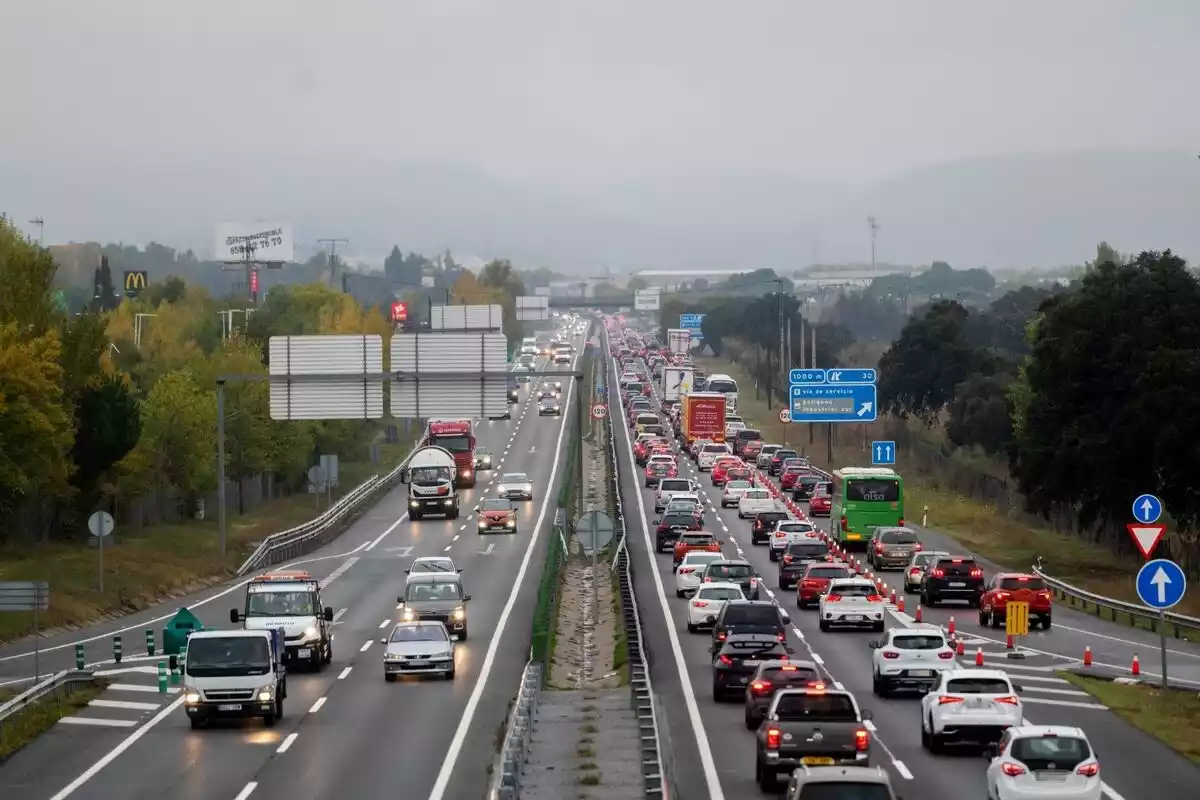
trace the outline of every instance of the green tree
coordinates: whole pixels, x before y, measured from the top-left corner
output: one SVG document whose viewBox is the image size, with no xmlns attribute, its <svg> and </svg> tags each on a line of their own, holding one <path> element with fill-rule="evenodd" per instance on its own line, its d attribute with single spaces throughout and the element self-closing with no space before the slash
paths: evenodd
<svg viewBox="0 0 1200 800">
<path fill-rule="evenodd" d="M 53 259 L 47 250 L 30 242 L 6 221 L 0 219 L 0 323 L 15 322 L 20 329 L 33 335 L 38 336 L 57 326 L 62 316 L 53 298 L 53 286 L 56 270 Z"/>
<path fill-rule="evenodd" d="M 137 445 L 123 463 L 128 473 L 129 494 L 137 495 L 154 488 L 176 488 L 192 502 L 203 492 L 215 487 L 216 417 L 214 392 L 202 390 L 190 368 L 182 368 L 166 373 L 156 381 L 141 409 L 141 435 Z"/>
<path fill-rule="evenodd" d="M 75 407 L 76 425 L 71 457 L 75 470 L 70 480 L 78 495 L 78 507 L 84 512 L 93 509 L 102 491 L 100 485 L 112 467 L 126 457 L 138 443 L 141 432 L 141 409 L 132 387 L 123 374 L 111 374 L 100 377 L 83 389 Z"/>
<path fill-rule="evenodd" d="M 1012 411 L 1008 396 L 1009 376 L 997 374 L 991 375 L 976 374 L 971 376 L 955 387 L 954 396 L 948 407 L 949 416 L 946 429 L 948 437 L 954 444 L 964 447 L 978 446 L 990 454 L 1004 454 L 1012 441 L 1013 429 Z"/>
</svg>

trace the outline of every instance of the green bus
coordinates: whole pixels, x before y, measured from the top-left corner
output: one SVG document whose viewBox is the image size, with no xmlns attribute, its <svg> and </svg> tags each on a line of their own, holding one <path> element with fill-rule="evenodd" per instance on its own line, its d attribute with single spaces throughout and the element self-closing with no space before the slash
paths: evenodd
<svg viewBox="0 0 1200 800">
<path fill-rule="evenodd" d="M 905 522 L 903 480 L 893 469 L 873 467 L 844 467 L 833 472 L 833 488 L 831 502 L 831 530 L 838 542 L 851 549 L 865 548 L 877 527 L 903 526 Z"/>
</svg>

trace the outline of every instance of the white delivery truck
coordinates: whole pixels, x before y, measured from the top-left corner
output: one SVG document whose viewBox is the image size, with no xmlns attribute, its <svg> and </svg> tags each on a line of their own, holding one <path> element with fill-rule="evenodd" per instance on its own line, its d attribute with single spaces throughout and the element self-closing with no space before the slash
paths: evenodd
<svg viewBox="0 0 1200 800">
<path fill-rule="evenodd" d="M 663 404 L 673 404 L 678 402 L 681 395 L 693 392 L 693 385 L 694 369 L 686 367 L 674 367 L 668 366 L 663 368 Z"/>
<path fill-rule="evenodd" d="M 409 485 L 409 516 L 414 522 L 430 514 L 440 514 L 449 519 L 456 519 L 459 515 L 459 499 L 454 486 L 456 467 L 453 455 L 446 449 L 435 446 L 426 446 L 415 452 L 401 475 L 401 482 Z"/>
<path fill-rule="evenodd" d="M 199 631 L 189 635 L 186 656 L 182 665 L 184 708 L 193 728 L 203 727 L 210 719 L 260 717 L 270 727 L 283 716 L 283 704 L 287 694 L 286 667 L 284 661 L 284 638 L 282 628 L 262 630 L 223 630 Z"/>
<path fill-rule="evenodd" d="M 241 624 L 245 630 L 282 630 L 284 637 L 283 655 L 288 664 L 304 663 L 318 670 L 332 661 L 332 632 L 334 612 L 331 607 L 321 607 L 320 583 L 304 570 L 281 570 L 257 576 L 247 584 L 244 609 L 230 609 L 230 621 L 234 624 Z"/>
<path fill-rule="evenodd" d="M 738 398 L 739 390 L 737 382 L 727 374 L 713 374 L 708 377 L 705 384 L 705 391 L 724 394 L 726 398 L 726 415 L 735 415 L 738 408 Z"/>
<path fill-rule="evenodd" d="M 686 354 L 690 349 L 691 332 L 687 329 L 668 329 L 667 334 L 667 342 L 670 352 L 678 354 Z"/>
</svg>

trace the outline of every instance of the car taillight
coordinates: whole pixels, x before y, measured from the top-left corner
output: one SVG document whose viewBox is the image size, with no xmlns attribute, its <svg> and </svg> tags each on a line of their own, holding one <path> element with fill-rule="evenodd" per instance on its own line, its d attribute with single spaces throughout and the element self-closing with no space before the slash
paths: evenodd
<svg viewBox="0 0 1200 800">
<path fill-rule="evenodd" d="M 956 696 L 950 696 L 947 695 L 938 697 L 938 704 L 943 705 L 960 703 L 964 702 L 964 698 Z"/>
<path fill-rule="evenodd" d="M 751 691 L 756 694 L 762 694 L 767 692 L 772 688 L 772 684 L 768 681 L 754 681 L 751 685 Z"/>
<path fill-rule="evenodd" d="M 951 660 L 954 656 L 954 651 L 948 649 L 940 652 L 938 654 L 939 659 L 946 660 Z"/>
<path fill-rule="evenodd" d="M 916 552 L 919 552 L 923 550 L 923 545 L 919 542 L 915 544 L 915 548 L 914 548 Z M 901 521 L 901 526 L 903 523 L 903 521 Z"/>
<path fill-rule="evenodd" d="M 732 659 L 727 655 L 723 654 L 719 656 L 719 662 L 727 666 L 732 666 L 733 664 Z"/>
<path fill-rule="evenodd" d="M 866 597 L 866 601 L 874 603 L 882 602 L 883 599 L 881 595 L 875 594 L 871 594 Z"/>
<path fill-rule="evenodd" d="M 794 560 L 792 555 L 784 555 L 783 559 L 784 563 L 790 563 Z"/>
<path fill-rule="evenodd" d="M 758 582 L 757 578 L 753 577 L 752 576 L 749 580 L 750 587 L 751 586 L 756 586 Z"/>
<path fill-rule="evenodd" d="M 1100 771 L 1099 764 L 1094 762 L 1089 764 L 1085 764 L 1081 766 L 1076 770 L 1076 774 L 1087 777 L 1096 777 Z"/>
<path fill-rule="evenodd" d="M 726 638 L 726 634 L 723 630 L 722 632 L 718 633 L 717 637 L 718 641 L 724 641 Z"/>
<path fill-rule="evenodd" d="M 1002 764 L 1001 769 L 1006 776 L 1015 777 L 1026 773 L 1026 771 L 1024 767 L 1018 764 L 1006 762 Z"/>
<path fill-rule="evenodd" d="M 901 655 L 897 652 L 893 651 L 884 651 L 880 654 L 882 654 L 883 658 L 890 660 L 898 659 Z"/>
<path fill-rule="evenodd" d="M 825 597 L 827 602 L 838 602 L 842 599 L 842 595 L 830 594 Z"/>
<path fill-rule="evenodd" d="M 819 588 L 821 584 L 819 580 L 809 579 L 803 579 L 801 582 L 801 586 L 805 588 Z"/>
<path fill-rule="evenodd" d="M 842 516 L 840 520 L 841 529 L 844 530 L 848 529 L 848 521 L 846 516 Z"/>
<path fill-rule="evenodd" d="M 692 603 L 693 607 L 700 608 L 704 608 L 708 606 L 708 602 L 701 600 L 693 600 Z"/>
<path fill-rule="evenodd" d="M 779 728 L 771 725 L 766 732 L 766 747 L 769 749 L 778 749 L 781 742 L 781 732 Z"/>
<path fill-rule="evenodd" d="M 919 567 L 914 567 L 909 570 L 909 574 L 912 575 L 916 575 L 920 574 L 921 570 Z"/>
<path fill-rule="evenodd" d="M 905 522 L 904 518 L 900 518 L 898 522 L 898 527 L 904 527 L 905 523 Z M 918 544 L 918 550 L 920 546 Z"/>
<path fill-rule="evenodd" d="M 997 591 L 994 596 L 994 600 L 1002 601 L 1006 601 L 1010 596 L 1008 592 L 1002 591 Z"/>
<path fill-rule="evenodd" d="M 983 577 L 983 572 L 981 568 L 975 568 L 969 571 L 969 576 L 973 578 L 979 578 Z"/>
<path fill-rule="evenodd" d="M 709 583 L 713 582 L 712 581 L 712 578 L 710 577 L 705 577 L 704 582 Z"/>
<path fill-rule="evenodd" d="M 930 571 L 930 576 L 937 578 L 944 577 L 945 571 L 939 568 L 935 568 Z"/>
<path fill-rule="evenodd" d="M 878 553 L 882 553 L 884 551 L 884 547 L 882 543 L 876 543 L 875 547 L 875 551 Z"/>
<path fill-rule="evenodd" d="M 868 750 L 870 738 L 869 733 L 866 729 L 859 729 L 855 731 L 855 747 L 857 752 L 864 752 Z"/>
<path fill-rule="evenodd" d="M 686 575 L 691 574 L 695 571 L 693 567 L 680 567 L 678 573 Z"/>
<path fill-rule="evenodd" d="M 1006 704 L 1015 706 L 1019 704 L 1019 699 L 1014 694 L 1009 696 L 1002 696 L 994 698 L 994 701 L 998 703 Z"/>
<path fill-rule="evenodd" d="M 1049 601 L 1051 598 L 1051 593 L 1047 590 L 1042 590 L 1037 593 L 1037 598 L 1041 600 L 1045 600 Z"/>
</svg>

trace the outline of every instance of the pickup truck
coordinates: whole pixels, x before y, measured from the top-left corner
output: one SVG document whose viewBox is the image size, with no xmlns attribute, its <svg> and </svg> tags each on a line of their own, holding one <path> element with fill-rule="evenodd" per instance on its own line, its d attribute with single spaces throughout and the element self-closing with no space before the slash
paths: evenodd
<svg viewBox="0 0 1200 800">
<path fill-rule="evenodd" d="M 755 779 L 763 791 L 774 791 L 781 776 L 786 778 L 797 768 L 820 766 L 869 766 L 871 736 L 864 723 L 871 718 L 870 711 L 861 711 L 852 693 L 847 691 L 810 687 L 781 689 L 777 691 L 756 734 Z"/>
<path fill-rule="evenodd" d="M 775 510 L 775 501 L 767 489 L 756 488 L 746 490 L 738 501 L 737 512 L 739 519 L 753 518 L 756 514 Z"/>
</svg>

